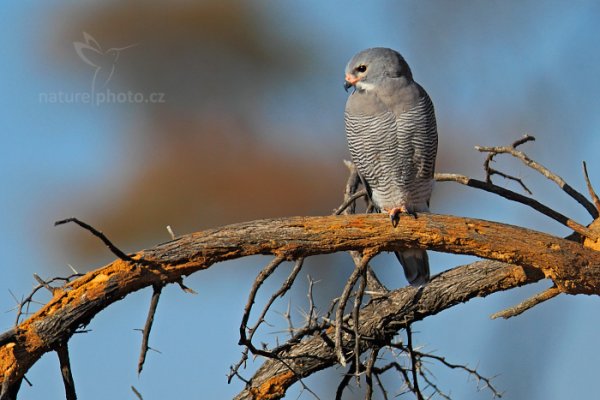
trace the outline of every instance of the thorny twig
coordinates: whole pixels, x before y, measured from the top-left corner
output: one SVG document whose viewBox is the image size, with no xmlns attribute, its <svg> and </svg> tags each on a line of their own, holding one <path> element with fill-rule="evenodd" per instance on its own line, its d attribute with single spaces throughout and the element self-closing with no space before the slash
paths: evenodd
<svg viewBox="0 0 600 400">
<path fill-rule="evenodd" d="M 366 365 L 360 362 L 358 364 L 353 360 L 348 370 L 338 385 L 336 392 L 336 399 L 341 399 L 344 391 L 350 384 L 352 377 L 364 373 L 366 378 L 366 389 L 365 398 L 368 400 L 372 400 L 373 390 L 372 378 L 374 375 L 382 392 L 384 399 L 388 398 L 385 388 L 381 381 L 380 376 L 392 368 L 398 369 L 405 373 L 407 371 L 401 366 L 395 362 L 390 363 L 382 367 L 376 367 L 375 364 L 378 358 L 380 348 L 375 347 L 372 348 L 367 360 Z M 407 381 L 409 375 L 405 375 L 405 381 L 412 392 L 413 388 L 409 381 Z"/>
<path fill-rule="evenodd" d="M 393 368 L 402 375 L 403 380 L 407 390 L 405 391 L 414 393 L 415 390 L 408 375 L 407 369 L 405 368 L 397 362 L 393 361 L 381 367 L 373 368 L 373 372 L 378 376 L 382 375 L 384 373 Z"/>
<path fill-rule="evenodd" d="M 183 280 L 181 277 L 180 279 L 176 281 L 176 282 L 185 293 L 194 294 L 194 295 L 198 294 L 196 291 L 184 285 Z"/>
<path fill-rule="evenodd" d="M 344 207 L 340 206 L 337 210 L 346 215 L 353 214 L 355 213 L 356 195 L 363 192 L 367 199 L 367 203 L 371 203 L 367 195 L 366 197 L 366 190 L 357 191 L 362 181 L 355 166 L 352 162 L 345 160 L 344 163 L 349 171 L 349 176 L 345 188 L 343 205 L 347 205 Z M 367 284 L 368 294 L 374 297 L 383 296 L 389 291 L 379 280 L 370 266 L 367 266 Z M 356 251 L 349 251 L 350 254 L 357 268 L 362 258 L 361 252 Z M 372 212 L 372 207 L 368 205 L 367 210 Z M 348 207 L 347 204 L 352 204 L 352 207 Z"/>
<path fill-rule="evenodd" d="M 287 278 L 276 292 L 272 295 L 267 303 L 262 310 L 257 322 L 252 327 L 248 327 L 248 323 L 251 311 L 258 291 L 264 282 L 286 258 L 282 256 L 277 256 L 261 271 L 255 280 L 251 289 L 239 329 L 240 335 L 239 344 L 245 346 L 240 359 L 236 364 L 230 367 L 230 371 L 227 376 L 229 384 L 235 375 L 247 384 L 250 383 L 239 374 L 239 369 L 244 365 L 248 358 L 248 353 L 251 352 L 256 355 L 260 355 L 273 358 L 277 356 L 277 352 L 264 349 L 259 349 L 251 342 L 259 327 L 265 320 L 266 315 L 273 303 L 278 297 L 282 297 L 291 287 L 302 267 L 304 259 L 302 258 L 296 260 L 294 267 Z M 291 329 L 294 329 L 291 325 L 291 319 L 289 319 Z"/>
<path fill-rule="evenodd" d="M 369 261 L 373 255 L 368 253 L 363 255 L 360 265 L 356 267 L 348 279 L 338 302 L 335 317 L 335 343 L 336 355 L 340 364 L 345 367 L 347 363 L 346 359 L 343 353 L 342 338 L 343 338 L 342 327 L 344 316 L 344 310 L 353 288 L 360 277 L 363 276 Z"/>
<path fill-rule="evenodd" d="M 417 351 L 416 354 L 421 358 L 427 358 L 435 360 L 439 362 L 445 366 L 451 369 L 457 369 L 462 370 L 466 372 L 470 375 L 474 377 L 478 383 L 478 385 L 478 389 L 488 389 L 492 394 L 494 398 L 502 398 L 503 393 L 499 391 L 493 386 L 492 381 L 493 378 L 488 378 L 480 374 L 477 370 L 461 364 L 456 364 L 448 362 L 444 357 L 429 353 L 424 353 Z M 479 385 L 482 381 L 485 386 L 481 387 Z"/>
<path fill-rule="evenodd" d="M 434 383 L 432 379 L 430 379 L 427 373 L 425 373 L 424 367 L 423 370 L 419 372 L 423 380 L 427 383 L 427 387 L 425 389 L 429 388 L 433 389 L 434 393 L 430 396 L 427 398 L 432 398 L 434 394 L 436 394 L 444 399 L 449 400 L 451 400 L 451 397 L 445 393 Z"/>
<path fill-rule="evenodd" d="M 288 346 L 278 346 L 270 351 L 265 349 L 259 350 L 251 343 L 253 335 L 264 321 L 266 315 L 276 298 L 281 297 L 289 290 L 302 267 L 303 259 L 298 259 L 294 268 L 279 290 L 272 295 L 264 307 L 255 325 L 248 329 L 247 325 L 250 311 L 258 290 L 264 281 L 277 267 L 283 260 L 279 261 L 276 265 L 269 264 L 258 276 L 251 290 L 240 328 L 240 344 L 245 346 L 241 359 L 235 365 L 231 367 L 228 376 L 229 383 L 234 375 L 239 377 L 239 368 L 245 364 L 249 352 L 267 357 L 277 357 L 277 353 Z M 289 312 L 283 316 L 288 320 L 289 330 L 293 337 L 287 342 L 290 344 L 299 340 L 306 335 L 323 329 L 328 324 L 330 312 L 323 320 L 324 324 L 316 323 L 318 316 L 314 314 L 315 307 L 312 295 L 313 282 L 309 277 L 309 288 L 308 292 L 309 304 L 309 309 L 304 327 L 296 330 L 295 335 Z M 344 202 L 334 211 L 335 216 L 344 213 L 354 213 L 356 201 L 362 197 L 367 197 L 367 190 L 357 191 L 361 181 L 357 171 L 352 162 L 344 161 L 351 172 L 346 185 Z M 368 280 L 369 288 L 375 293 L 383 294 L 387 290 L 377 279 L 373 272 L 369 269 Z M 364 287 L 360 292 L 364 293 Z M 244 334 L 247 328 L 248 334 Z"/>
<path fill-rule="evenodd" d="M 375 377 L 377 381 L 377 383 L 380 389 L 384 400 L 388 400 L 388 397 L 387 392 L 382 382 L 379 374 L 375 374 Z"/>
<path fill-rule="evenodd" d="M 160 263 L 142 258 L 133 258 L 129 255 L 125 253 L 110 241 L 106 235 L 92 226 L 74 217 L 73 217 L 62 220 L 56 221 L 53 226 L 58 226 L 72 222 L 78 225 L 100 239 L 109 249 L 110 251 L 120 259 L 134 264 L 138 264 L 151 267 L 161 267 Z M 181 282 L 178 282 L 184 291 L 188 291 L 195 294 L 195 292 L 187 287 Z"/>
<path fill-rule="evenodd" d="M 20 318 L 24 315 L 28 315 L 30 305 L 34 303 L 41 304 L 33 299 L 35 295 L 40 289 L 44 288 L 48 290 L 52 293 L 58 289 L 64 289 L 66 284 L 75 278 L 82 276 L 84 275 L 80 273 L 76 273 L 65 277 L 55 277 L 45 281 L 36 274 L 33 274 L 34 278 L 38 283 L 27 296 L 18 301 L 17 302 L 17 313 L 15 321 L 15 327 L 19 324 Z M 59 287 L 54 287 L 50 284 L 61 281 L 64 283 Z M 12 298 L 15 298 L 14 294 Z"/>
<path fill-rule="evenodd" d="M 298 259 L 289 275 L 277 292 L 273 293 L 252 328 L 247 326 L 252 307 L 259 289 L 264 282 L 284 260 L 284 256 L 277 256 L 259 274 L 251 290 L 240 325 L 240 343 L 245 346 L 240 362 L 232 370 L 229 380 L 235 375 L 248 384 L 238 373 L 238 369 L 247 360 L 249 352 L 278 359 L 292 371 L 296 373 L 279 353 L 310 334 L 335 327 L 335 348 L 340 364 L 345 365 L 346 361 L 341 344 L 346 335 L 354 339 L 353 357 L 349 371 L 340 384 L 340 394 L 354 376 L 359 384 L 359 377 L 364 371 L 368 400 L 373 396 L 373 375 L 382 389 L 383 397 L 388 398 L 385 389 L 381 383 L 380 375 L 393 367 L 400 372 L 409 391 L 415 393 L 418 399 L 424 399 L 418 381 L 419 375 L 427 385 L 425 389 L 432 388 L 435 394 L 448 398 L 429 378 L 430 373 L 422 364 L 423 357 L 433 359 L 450 368 L 462 369 L 475 377 L 489 387 L 495 397 L 502 395 L 491 386 L 491 379 L 483 377 L 475 370 L 463 365 L 450 364 L 442 357 L 417 351 L 413 347 L 410 326 L 406 327 L 408 346 L 378 343 L 374 338 L 362 337 L 358 329 L 361 308 L 364 294 L 368 294 L 372 297 L 385 296 L 387 289 L 379 282 L 367 263 L 375 254 L 368 251 L 363 254 L 352 252 L 356 267 L 347 281 L 341 296 L 331 304 L 337 306 L 334 321 L 329 320 L 332 310 L 323 318 L 316 314 L 312 295 L 313 281 L 309 279 L 309 310 L 304 328 L 294 330 L 288 308 L 287 317 L 290 324 L 289 331 L 292 337 L 289 341 L 269 351 L 265 344 L 260 351 L 252 342 L 254 335 L 265 319 L 266 315 L 277 298 L 284 296 L 291 287 L 302 267 L 303 259 Z M 489 152 L 484 165 L 486 172 L 486 183 L 456 175 L 440 174 L 435 177 L 439 180 L 452 180 L 471 186 L 477 187 L 526 204 L 566 225 L 582 235 L 592 238 L 597 238 L 590 230 L 534 200 L 494 185 L 490 177 L 495 174 L 518 182 L 526 192 L 531 193 L 522 180 L 491 168 L 494 156 L 503 153 L 511 154 L 556 183 L 566 192 L 582 204 L 593 215 L 589 207 L 591 203 L 557 176 L 515 148 L 534 139 L 528 135 L 507 147 L 477 147 L 478 151 Z M 335 215 L 355 213 L 357 199 L 364 197 L 367 201 L 367 212 L 372 209 L 366 190 L 358 190 L 361 180 L 353 165 L 347 161 L 351 173 L 347 183 L 344 201 L 335 211 Z M 150 261 L 135 259 L 118 249 L 102 232 L 75 218 L 57 221 L 56 225 L 73 222 L 94 234 L 120 259 L 134 263 L 155 265 Z M 378 355 L 382 345 L 400 349 L 410 357 L 411 368 L 405 367 L 394 361 L 383 367 L 377 367 Z M 148 347 L 148 338 L 162 286 L 155 287 L 145 328 L 138 371 L 142 369 Z M 33 296 L 42 286 L 52 292 L 63 289 L 49 285 L 56 280 L 68 281 L 80 273 L 67 278 L 55 278 L 47 282 L 34 275 L 39 284 L 29 297 L 20 301 L 17 319 L 17 324 L 24 308 L 34 302 Z M 540 302 L 554 296 L 556 291 L 552 288 L 514 308 L 520 312 Z M 584 173 L 596 215 L 600 209 L 600 201 L 593 191 L 584 162 Z M 354 295 L 354 305 L 350 315 L 343 314 L 356 282 L 359 286 Z M 361 352 L 365 350 L 365 342 L 370 353 L 365 363 L 361 362 Z M 56 349 L 59 358 L 68 356 L 66 342 L 64 348 Z M 10 335 L 3 334 L 0 341 L 10 341 Z M 73 397 L 69 397 L 66 377 L 67 399 L 74 398 L 74 385 L 72 385 Z M 316 396 L 300 379 L 303 388 Z M 183 290 L 193 292 L 179 281 Z M 141 398 L 138 392 L 132 387 L 135 394 Z M 510 309 L 502 313 L 515 312 Z M 308 356 L 302 355 L 288 358 Z"/>
<path fill-rule="evenodd" d="M 287 328 L 291 338 L 294 334 L 294 327 L 293 322 L 291 316 L 291 299 L 290 301 L 289 299 L 288 304 L 286 311 L 281 315 L 284 317 L 288 324 L 288 328 Z"/>
<path fill-rule="evenodd" d="M 313 294 L 313 290 L 315 281 L 308 275 L 308 288 L 307 292 L 308 306 L 308 312 L 305 326 L 309 328 L 313 325 L 316 320 L 315 309 L 316 309 Z"/>
<path fill-rule="evenodd" d="M 248 340 L 252 340 L 252 338 L 259 327 L 265 320 L 265 316 L 274 302 L 278 297 L 283 297 L 291 287 L 300 271 L 303 265 L 304 259 L 300 257 L 295 263 L 293 268 L 288 277 L 277 291 L 273 293 L 261 312 L 261 313 L 257 320 L 256 324 L 249 329 L 250 334 L 249 335 Z"/>
<path fill-rule="evenodd" d="M 149 309 L 147 317 L 144 328 L 142 332 L 142 338 L 141 349 L 137 369 L 138 375 L 141 374 L 146 358 L 147 352 L 150 348 L 148 344 L 149 342 L 149 338 L 153 323 L 155 314 L 160 297 L 163 286 L 154 286 Z"/>
<path fill-rule="evenodd" d="M 373 369 L 379 353 L 380 348 L 376 347 L 371 350 L 371 351 L 367 360 L 365 371 L 366 393 L 365 398 L 368 400 L 372 400 L 373 390 L 373 382 L 372 378 L 373 374 Z"/>
<path fill-rule="evenodd" d="M 412 390 L 416 396 L 418 400 L 423 400 L 423 396 L 419 387 L 418 378 L 418 373 L 420 370 L 420 362 L 417 358 L 413 345 L 412 329 L 410 325 L 407 325 L 405 330 L 407 335 L 407 348 L 411 363 L 412 366 L 411 369 L 413 384 L 413 388 Z"/>
<path fill-rule="evenodd" d="M 360 277 L 359 285 L 354 297 L 354 303 L 352 312 L 354 335 L 354 350 L 355 364 L 358 365 L 361 363 L 360 358 L 361 351 L 360 353 L 361 336 L 359 330 L 359 323 L 360 309 L 362 305 L 364 293 L 365 292 L 367 275 L 366 277 L 367 268 L 362 268 L 362 274 Z M 355 373 L 357 384 L 360 384 L 360 373 Z"/>
<path fill-rule="evenodd" d="M 255 332 L 248 329 L 248 322 L 253 304 L 254 304 L 257 292 L 264 282 L 286 258 L 283 256 L 276 256 L 259 274 L 255 280 L 249 294 L 240 326 L 239 330 L 240 336 L 239 344 L 248 347 L 253 354 L 267 355 L 267 352 L 257 349 L 253 344 L 251 340 Z M 247 335 L 247 329 L 249 330 Z"/>
<path fill-rule="evenodd" d="M 425 373 L 418 367 L 421 363 L 413 351 L 413 368 L 405 368 L 396 363 L 390 364 L 388 368 L 383 371 L 375 365 L 377 360 L 376 341 L 368 345 L 372 350 L 365 366 L 360 359 L 360 355 L 364 348 L 360 345 L 375 339 L 360 336 L 356 329 L 360 316 L 360 306 L 362 302 L 362 295 L 366 293 L 365 286 L 369 288 L 368 293 L 373 296 L 384 296 L 388 290 L 380 284 L 375 276 L 368 266 L 368 261 L 371 256 L 366 257 L 357 252 L 351 252 L 356 264 L 354 272 L 348 280 L 340 297 L 332 302 L 329 312 L 318 321 L 318 315 L 314 315 L 314 304 L 312 300 L 312 280 L 309 279 L 309 306 L 304 327 L 295 330 L 290 324 L 288 331 L 293 332 L 293 337 L 285 343 L 269 351 L 264 348 L 257 353 L 253 351 L 252 347 L 246 346 L 238 363 L 232 367 L 229 376 L 229 382 L 233 376 L 237 376 L 248 384 L 250 383 L 239 375 L 238 370 L 247 360 L 249 352 L 277 359 L 287 365 L 284 359 L 291 356 L 281 356 L 282 352 L 290 348 L 292 344 L 297 343 L 305 337 L 335 326 L 334 340 L 333 346 L 336 350 L 336 355 L 339 359 L 341 347 L 341 341 L 345 334 L 354 339 L 353 357 L 347 375 L 340 383 L 338 393 L 342 392 L 353 376 L 358 378 L 364 371 L 367 382 L 367 392 L 372 393 L 373 374 L 381 388 L 383 394 L 387 399 L 387 395 L 379 377 L 381 373 L 392 367 L 400 371 L 404 378 L 408 391 L 415 393 L 422 399 L 416 376 Z M 349 214 L 353 212 L 355 201 L 360 196 L 354 196 L 360 184 L 360 179 L 352 164 L 346 163 L 350 170 L 350 176 L 347 183 L 343 207 L 338 208 L 343 214 Z M 254 298 L 258 289 L 266 277 L 271 274 L 281 261 L 275 260 L 262 271 L 252 288 L 247 307 L 251 304 L 250 299 Z M 257 321 L 256 325 L 249 329 L 249 337 L 250 341 L 274 300 L 278 296 L 276 292 L 270 298 Z M 344 316 L 343 312 L 352 290 L 360 278 L 360 284 L 354 298 L 354 306 L 350 315 Z M 285 293 L 289 287 L 285 282 L 279 292 Z M 335 306 L 335 318 L 331 321 L 330 316 Z M 288 280 L 292 284 L 295 277 L 294 272 Z M 311 356 L 304 354 L 293 356 L 293 358 Z M 247 317 L 250 310 L 248 307 L 245 314 L 247 324 Z M 353 319 L 352 325 L 348 326 L 349 319 Z M 413 373 L 413 378 L 409 378 L 409 373 Z M 425 382 L 430 383 L 430 379 L 426 378 Z M 287 314 L 288 324 L 291 318 Z M 411 353 L 405 349 L 406 355 Z"/>
<path fill-rule="evenodd" d="M 344 392 L 345 388 L 348 387 L 352 377 L 358 374 L 360 370 L 360 363 L 358 364 L 354 361 L 352 361 L 350 366 L 347 372 L 343 377 L 338 386 L 336 390 L 335 400 L 341 400 Z"/>
<path fill-rule="evenodd" d="M 421 351 L 412 349 L 412 351 L 419 364 L 421 364 L 423 359 L 429 359 L 434 360 L 451 369 L 458 369 L 466 372 L 478 382 L 478 389 L 487 388 L 492 394 L 494 398 L 498 398 L 502 397 L 502 393 L 495 388 L 492 383 L 493 378 L 488 378 L 484 376 L 475 369 L 462 364 L 455 364 L 447 361 L 445 357 L 440 356 L 430 353 L 425 353 Z M 392 343 L 390 347 L 406 352 L 411 351 L 401 343 Z M 422 368 L 419 372 L 421 376 L 424 376 L 424 371 Z M 483 387 L 479 387 L 480 382 L 484 383 Z M 438 388 L 435 392 L 439 392 Z M 428 384 L 432 384 L 429 381 Z"/>
</svg>

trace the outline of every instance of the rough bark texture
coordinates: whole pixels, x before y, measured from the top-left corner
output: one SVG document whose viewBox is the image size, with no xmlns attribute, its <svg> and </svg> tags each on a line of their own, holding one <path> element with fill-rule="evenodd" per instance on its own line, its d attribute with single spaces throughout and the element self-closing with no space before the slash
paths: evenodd
<svg viewBox="0 0 600 400">
<path fill-rule="evenodd" d="M 293 258 L 350 250 L 390 251 L 405 248 L 426 248 L 445 252 L 474 255 L 524 267 L 517 270 L 509 269 L 511 275 L 524 271 L 537 270 L 554 281 L 561 292 L 573 294 L 600 294 L 600 253 L 573 242 L 523 228 L 481 220 L 420 213 L 417 218 L 403 215 L 397 228 L 392 228 L 386 215 L 365 215 L 316 217 L 297 217 L 242 223 L 187 235 L 133 255 L 133 259 L 145 261 L 135 264 L 127 261 L 117 260 L 70 283 L 66 287 L 55 290 L 53 298 L 36 313 L 18 325 L 14 331 L 2 336 L 0 351 L 0 383 L 4 394 L 15 393 L 25 372 L 46 352 L 54 349 L 72 335 L 75 330 L 87 324 L 101 310 L 130 293 L 149 286 L 177 282 L 184 276 L 209 267 L 216 262 L 257 254 L 275 254 Z M 446 280 L 444 274 L 434 282 L 446 282 L 448 291 L 471 290 L 466 298 L 511 287 L 499 283 L 491 284 L 489 292 L 476 285 L 472 287 L 461 281 Z M 419 318 L 439 312 L 439 301 L 431 297 L 432 303 L 421 303 L 415 315 Z M 374 313 L 374 322 L 381 324 L 384 320 Z M 453 297 L 446 307 L 462 300 Z M 423 294 L 435 289 L 433 284 L 426 287 Z M 280 377 L 282 382 L 290 376 L 289 371 Z"/>
<path fill-rule="evenodd" d="M 382 345 L 389 343 L 398 330 L 427 316 L 436 314 L 456 304 L 465 302 L 474 297 L 482 297 L 486 295 L 537 281 L 545 277 L 538 269 L 525 268 L 492 261 L 480 261 L 444 272 L 436 276 L 424 288 L 405 287 L 391 292 L 385 298 L 377 298 L 361 309 L 360 316 L 359 332 L 362 338 L 371 338 Z M 280 399 L 287 388 L 302 378 L 324 369 L 338 364 L 334 346 L 334 332 L 332 331 L 303 341 L 280 355 L 286 363 L 273 359 L 267 359 L 254 375 L 250 385 L 234 399 Z M 343 345 L 346 355 L 350 358 L 354 349 L 354 342 L 351 335 L 345 335 Z M 360 352 L 366 351 L 364 342 Z M 352 320 L 348 321 L 352 328 Z"/>
</svg>

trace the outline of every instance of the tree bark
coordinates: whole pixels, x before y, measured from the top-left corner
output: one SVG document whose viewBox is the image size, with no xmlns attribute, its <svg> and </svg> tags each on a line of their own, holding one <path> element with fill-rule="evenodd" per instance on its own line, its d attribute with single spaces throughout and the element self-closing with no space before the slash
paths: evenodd
<svg viewBox="0 0 600 400">
<path fill-rule="evenodd" d="M 385 297 L 375 299 L 360 310 L 359 335 L 364 338 L 370 338 L 383 346 L 395 336 L 398 330 L 424 318 L 438 313 L 457 304 L 466 302 L 474 297 L 483 297 L 496 292 L 535 282 L 545 277 L 540 271 L 532 268 L 524 268 L 493 261 L 480 261 L 469 265 L 461 266 L 434 276 L 428 284 L 419 290 L 409 286 L 392 291 Z M 274 359 L 267 359 L 254 375 L 249 385 L 234 398 L 237 400 L 264 399 L 274 400 L 283 397 L 288 387 L 299 380 L 321 370 L 339 364 L 335 352 L 334 331 L 318 334 L 295 345 L 291 349 L 278 354 L 285 362 Z M 352 335 L 346 334 L 343 343 L 344 352 L 350 359 L 355 345 Z M 360 349 L 361 353 L 366 350 L 366 343 L 362 341 Z M 349 319 L 348 324 L 353 328 L 353 320 Z"/>
<path fill-rule="evenodd" d="M 384 214 L 316 217 L 297 217 L 247 222 L 190 234 L 132 255 L 137 263 L 119 259 L 55 290 L 52 300 L 6 335 L 0 335 L 0 381 L 3 397 L 16 391 L 25 373 L 45 352 L 53 350 L 67 339 L 79 328 L 88 324 L 95 315 L 107 306 L 133 292 L 148 286 L 180 282 L 182 277 L 206 268 L 217 262 L 258 254 L 282 255 L 289 259 L 349 250 L 388 251 L 406 248 L 420 248 L 460 254 L 470 254 L 523 267 L 529 276 L 532 269 L 542 272 L 537 278 L 544 276 L 553 280 L 561 292 L 572 294 L 600 294 L 600 253 L 573 242 L 542 233 L 514 226 L 481 220 L 430 214 L 419 214 L 417 218 L 403 215 L 397 228 L 393 228 Z M 419 308 L 419 319 L 440 310 Z M 471 296 L 481 293 L 482 288 L 468 286 Z M 489 293 L 513 286 L 497 284 Z M 423 293 L 431 290 L 427 285 Z M 455 286 L 447 290 L 459 290 Z"/>
</svg>

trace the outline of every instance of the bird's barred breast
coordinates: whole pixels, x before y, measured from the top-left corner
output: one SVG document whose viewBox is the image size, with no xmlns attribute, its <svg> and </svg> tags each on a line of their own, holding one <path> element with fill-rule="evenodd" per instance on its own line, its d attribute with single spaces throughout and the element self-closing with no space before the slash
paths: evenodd
<svg viewBox="0 0 600 400">
<path fill-rule="evenodd" d="M 433 106 L 431 101 L 426 95 L 414 108 L 398 116 L 388 112 L 372 115 L 364 115 L 347 112 L 345 116 L 346 129 L 350 152 L 355 164 L 372 191 L 372 197 L 377 206 L 383 209 L 403 206 L 416 211 L 426 211 L 433 184 L 433 175 L 437 146 L 437 132 Z"/>
</svg>

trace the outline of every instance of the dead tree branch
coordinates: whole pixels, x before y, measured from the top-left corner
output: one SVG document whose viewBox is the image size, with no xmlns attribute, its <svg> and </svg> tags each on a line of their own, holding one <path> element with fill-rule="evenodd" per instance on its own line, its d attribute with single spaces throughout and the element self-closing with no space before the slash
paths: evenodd
<svg viewBox="0 0 600 400">
<path fill-rule="evenodd" d="M 551 287 L 540 293 L 524 301 L 517 305 L 491 315 L 491 319 L 502 318 L 507 319 L 521 314 L 531 308 L 543 302 L 551 299 L 555 297 L 561 293 L 559 289 L 555 287 Z"/>
<path fill-rule="evenodd" d="M 427 285 L 420 289 L 407 287 L 391 291 L 387 297 L 373 300 L 361 309 L 359 331 L 363 339 L 370 339 L 371 344 L 390 343 L 398 330 L 404 328 L 408 325 L 475 297 L 483 297 L 496 292 L 535 282 L 545 277 L 538 269 L 526 268 L 490 261 L 480 261 L 444 272 L 434 277 Z M 235 399 L 248 399 L 261 398 L 278 399 L 282 397 L 286 389 L 301 377 L 305 377 L 326 368 L 338 364 L 334 341 L 335 330 L 331 329 L 319 335 L 312 336 L 283 351 L 279 355 L 286 363 L 276 359 L 267 359 L 253 377 L 247 388 L 238 395 Z M 349 333 L 343 343 L 345 352 L 352 352 L 354 348 L 353 336 Z M 369 345 L 369 340 L 363 340 L 361 344 L 361 351 L 366 351 Z"/>
<path fill-rule="evenodd" d="M 56 350 L 59 360 L 61 372 L 65 389 L 66 397 L 67 400 L 76 400 L 77 398 L 75 389 L 75 385 L 72 374 L 69 355 L 68 346 L 66 341 L 64 343 L 60 343 L 57 347 Z"/>
<path fill-rule="evenodd" d="M 435 180 L 440 182 L 451 181 L 493 193 L 512 201 L 515 201 L 528 206 L 545 215 L 553 219 L 583 236 L 594 240 L 598 240 L 598 234 L 589 229 L 566 216 L 556 211 L 532 198 L 522 195 L 494 184 L 471 178 L 460 174 L 436 173 Z"/>
<path fill-rule="evenodd" d="M 587 165 L 585 161 L 583 161 L 583 168 L 584 176 L 588 190 L 588 192 L 593 201 L 595 207 L 598 212 L 600 213 L 600 199 L 594 189 L 590 181 L 587 169 Z"/>
<path fill-rule="evenodd" d="M 403 216 L 399 227 L 391 227 L 385 214 L 354 216 L 357 200 L 365 196 L 367 213 L 373 209 L 366 190 L 358 191 L 362 180 L 351 162 L 345 162 L 350 171 L 342 205 L 329 217 L 300 217 L 242 223 L 175 238 L 171 241 L 134 254 L 124 254 L 101 232 L 74 217 L 56 223 L 74 222 L 99 238 L 120 259 L 91 273 L 46 281 L 35 275 L 38 284 L 29 296 L 17 302 L 17 320 L 14 328 L 0 335 L 0 400 L 15 398 L 27 370 L 46 352 L 55 350 L 59 357 L 67 399 L 76 399 L 67 346 L 69 338 L 105 307 L 135 291 L 151 285 L 154 290 L 143 334 L 138 373 L 142 370 L 149 346 L 148 340 L 162 287 L 175 282 L 188 292 L 194 292 L 183 284 L 183 277 L 223 261 L 258 254 L 271 255 L 275 258 L 259 273 L 250 292 L 240 326 L 240 343 L 245 347 L 240 362 L 232 368 L 229 379 L 236 375 L 247 384 L 237 398 L 282 398 L 290 384 L 298 382 L 311 393 L 302 380 L 313 373 L 336 364 L 344 366 L 350 359 L 350 368 L 338 388 L 338 398 L 354 376 L 358 385 L 365 374 L 367 400 L 372 397 L 374 375 L 386 399 L 387 394 L 378 376 L 393 367 L 401 374 L 405 388 L 421 399 L 427 397 L 423 389 L 448 398 L 434 383 L 423 359 L 431 358 L 448 367 L 463 369 L 489 387 L 495 397 L 501 395 L 486 378 L 467 366 L 450 364 L 442 357 L 420 352 L 413 347 L 411 324 L 477 296 L 483 296 L 546 278 L 553 280 L 554 286 L 514 307 L 498 313 L 492 317 L 511 317 L 559 294 L 600 294 L 600 259 L 597 221 L 585 227 L 533 199 L 494 185 L 490 177 L 495 174 L 515 181 L 531 194 L 521 179 L 491 168 L 495 155 L 509 154 L 556 183 L 597 219 L 600 201 L 592 188 L 584 162 L 584 175 L 593 204 L 557 176 L 515 148 L 535 138 L 527 135 L 507 147 L 476 147 L 488 154 L 484 164 L 486 182 L 455 174 L 436 174 L 436 180 L 457 182 L 485 190 L 527 205 L 567 226 L 586 238 L 581 244 L 518 227 L 481 220 L 419 213 L 418 218 Z M 270 349 L 266 344 L 259 348 L 251 342 L 274 302 L 289 290 L 301 269 L 305 257 L 348 250 L 356 266 L 346 283 L 340 297 L 334 300 L 326 315 L 319 316 L 312 299 L 312 280 L 309 287 L 309 309 L 305 326 L 294 330 L 288 311 L 291 340 Z M 390 292 L 378 281 L 368 262 L 380 252 L 406 249 L 421 248 L 451 253 L 475 255 L 490 260 L 459 267 L 435 276 L 429 284 L 418 289 L 408 287 Z M 294 267 L 277 292 L 272 294 L 252 327 L 248 323 L 257 292 L 268 277 L 285 261 L 295 261 Z M 410 366 L 393 361 L 382 368 L 375 365 L 380 349 L 401 350 L 410 357 Z M 237 371 L 247 361 L 249 352 L 267 359 L 249 381 L 241 377 Z M 47 288 L 53 296 L 50 302 L 29 317 L 34 294 L 41 288 Z M 408 345 L 392 343 L 401 328 L 407 331 Z M 353 296 L 350 314 L 344 311 Z M 57 280 L 65 281 L 63 286 L 51 286 Z M 371 296 L 365 305 L 364 294 Z M 421 377 L 424 389 L 418 384 Z"/>
<path fill-rule="evenodd" d="M 60 221 L 56 221 L 54 225 L 57 226 L 65 224 L 72 222 L 78 225 L 100 239 L 109 249 L 112 253 L 122 260 L 133 261 L 133 260 L 130 256 L 126 254 L 116 246 L 101 232 L 96 229 L 90 225 L 82 221 L 77 218 L 72 217 Z"/>
<path fill-rule="evenodd" d="M 302 217 L 253 221 L 186 235 L 132 255 L 133 262 L 143 258 L 149 261 L 142 266 L 120 259 L 70 282 L 54 292 L 53 298 L 34 314 L 17 326 L 13 334 L 2 338 L 6 342 L 0 349 L 0 379 L 4 393 L 11 393 L 21 381 L 25 373 L 44 353 L 52 350 L 82 326 L 86 326 L 98 312 L 131 293 L 149 286 L 180 282 L 182 277 L 207 268 L 215 263 L 256 254 L 270 254 L 287 259 L 296 259 L 313 255 L 352 250 L 391 251 L 406 248 L 426 248 L 449 253 L 468 254 L 522 266 L 508 268 L 514 277 L 535 274 L 538 280 L 545 276 L 552 279 L 561 292 L 572 294 L 600 294 L 600 253 L 584 247 L 580 244 L 535 231 L 499 223 L 467 218 L 430 214 L 419 214 L 416 219 L 411 216 L 402 216 L 400 224 L 394 229 L 384 214 L 369 215 Z M 483 293 L 482 285 L 470 282 L 464 275 L 465 282 L 451 286 L 469 290 L 464 299 Z M 444 281 L 448 274 L 443 274 L 425 287 L 422 298 L 439 287 L 432 283 Z M 432 309 L 424 308 L 419 311 L 419 320 L 440 311 L 439 306 L 431 304 Z M 502 285 L 502 276 L 497 276 L 491 292 L 510 288 L 516 285 Z M 370 333 L 361 332 L 362 337 L 372 337 Z M 372 315 L 380 324 L 383 319 Z"/>
<path fill-rule="evenodd" d="M 494 170 L 490 173 L 490 169 L 489 164 L 494 156 L 498 154 L 509 154 L 523 162 L 527 166 L 538 172 L 548 179 L 557 184 L 562 190 L 579 203 L 587 210 L 594 219 L 599 218 L 599 212 L 596 208 L 593 203 L 567 183 L 562 178 L 531 158 L 523 152 L 516 149 L 516 147 L 529 141 L 533 141 L 536 139 L 532 136 L 526 135 L 509 146 L 496 146 L 492 147 L 482 146 L 475 146 L 476 150 L 489 153 L 485 163 L 487 175 L 487 182 L 491 183 L 490 175 L 498 172 Z M 518 179 L 511 177 L 513 180 L 521 181 Z"/>
<path fill-rule="evenodd" d="M 153 285 L 153 292 L 151 300 L 147 318 L 144 328 L 142 332 L 142 341 L 139 360 L 138 361 L 138 368 L 137 366 L 138 375 L 141 374 L 146 358 L 147 352 L 150 348 L 149 343 L 150 330 L 151 331 L 157 307 L 160 297 L 163 285 Z"/>
</svg>

